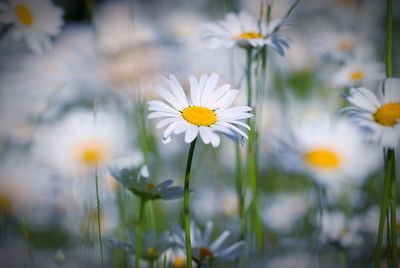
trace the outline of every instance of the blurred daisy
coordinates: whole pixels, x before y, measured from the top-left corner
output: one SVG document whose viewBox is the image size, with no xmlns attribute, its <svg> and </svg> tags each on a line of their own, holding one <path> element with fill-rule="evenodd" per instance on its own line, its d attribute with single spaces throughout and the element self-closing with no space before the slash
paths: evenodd
<svg viewBox="0 0 400 268">
<path fill-rule="evenodd" d="M 13 38 L 18 40 L 23 39 L 31 50 L 37 53 L 42 53 L 51 49 L 51 38 L 57 36 L 61 31 L 63 11 L 54 5 L 51 0 L 9 0 L 8 4 L 0 3 L 0 23 L 12 24 L 11 33 Z"/>
<path fill-rule="evenodd" d="M 343 213 L 338 211 L 329 212 L 325 210 L 322 215 L 321 230 L 321 240 L 324 242 L 328 242 L 332 243 L 337 244 L 342 247 L 355 247 L 359 246 L 363 243 L 363 239 L 360 232 L 361 230 L 361 226 L 358 221 L 352 221 L 351 219 L 347 219 Z"/>
<path fill-rule="evenodd" d="M 389 78 L 382 82 L 379 87 L 377 94 L 372 93 L 370 90 L 362 87 L 352 88 L 346 98 L 346 99 L 353 105 L 344 109 L 344 112 L 348 114 L 352 120 L 362 127 L 371 130 L 370 137 L 374 142 L 377 142 L 386 147 L 395 148 L 398 146 L 400 137 L 400 79 L 396 78 Z"/>
<path fill-rule="evenodd" d="M 282 233 L 286 233 L 290 232 L 293 228 L 297 226 L 300 220 L 306 213 L 310 207 L 310 206 L 307 200 L 303 195 L 288 193 L 281 193 L 268 202 L 268 206 L 264 210 L 262 217 L 264 221 L 269 227 L 275 231 Z"/>
<path fill-rule="evenodd" d="M 185 268 L 186 266 L 186 256 L 184 252 L 181 249 L 177 248 L 170 248 L 165 252 L 166 258 L 168 263 L 170 263 L 171 267 L 176 268 Z"/>
<path fill-rule="evenodd" d="M 269 46 L 275 50 L 278 54 L 283 55 L 285 49 L 289 46 L 287 38 L 277 33 L 279 30 L 286 22 L 281 20 L 276 20 L 269 23 L 267 28 L 263 23 L 260 30 L 259 28 L 257 19 L 245 12 L 240 12 L 239 14 L 229 13 L 226 16 L 225 20 L 220 20 L 215 23 L 211 23 L 203 26 L 204 36 L 209 42 L 209 46 L 211 49 L 221 47 L 230 48 L 236 45 L 243 47 L 256 47 Z"/>
<path fill-rule="evenodd" d="M 172 246 L 172 240 L 170 235 L 166 233 L 159 237 L 153 232 L 151 232 L 142 234 L 142 245 L 141 258 L 149 262 L 155 262 L 166 250 Z M 129 233 L 129 239 L 132 243 L 121 242 L 123 241 L 111 240 L 109 241 L 111 245 L 122 249 L 131 254 L 135 254 L 135 247 L 136 235 L 133 231 Z"/>
<path fill-rule="evenodd" d="M 120 169 L 116 167 L 111 167 L 109 170 L 113 177 L 123 185 L 123 186 L 134 194 L 142 198 L 149 200 L 158 200 L 156 199 L 170 200 L 182 198 L 184 190 L 183 187 L 171 186 L 173 184 L 173 180 L 167 180 L 160 183 L 156 185 L 149 177 L 149 173 L 146 165 L 145 167 L 139 168 L 126 168 Z"/>
<path fill-rule="evenodd" d="M 224 261 L 233 260 L 238 257 L 245 243 L 244 241 L 239 241 L 234 244 L 229 246 L 225 246 L 225 241 L 230 236 L 230 232 L 226 230 L 215 240 L 211 243 L 209 240 L 213 229 L 213 223 L 210 221 L 207 222 L 203 234 L 201 231 L 192 220 L 190 228 L 192 241 L 193 260 L 200 266 L 209 266 Z M 185 242 L 185 233 L 179 226 L 175 225 L 173 227 L 173 236 L 174 240 L 178 247 L 182 249 L 186 249 Z"/>
<path fill-rule="evenodd" d="M 282 160 L 284 162 L 292 161 L 290 165 L 296 167 L 309 174 L 319 183 L 326 186 L 331 186 L 335 188 L 339 186 L 343 186 L 343 183 L 354 185 L 360 185 L 364 180 L 368 176 L 380 166 L 381 162 L 381 154 L 379 148 L 364 142 L 364 137 L 357 127 L 354 126 L 347 120 L 340 118 L 335 121 L 328 117 L 324 117 L 316 120 L 305 121 L 292 127 L 293 137 L 286 147 L 287 151 L 283 151 Z"/>
<path fill-rule="evenodd" d="M 2 160 L 0 167 L 0 218 L 8 217 L 31 224 L 38 225 L 44 225 L 51 222 L 51 213 L 54 208 L 56 203 L 54 194 L 55 190 L 55 185 L 52 180 L 51 173 L 46 169 L 40 166 L 27 157 L 13 154 L 6 156 Z"/>
<path fill-rule="evenodd" d="M 344 66 L 340 68 L 333 78 L 333 82 L 335 86 L 340 87 L 348 87 L 364 85 L 368 85 L 372 83 L 377 81 L 383 77 L 382 67 L 380 63 L 371 60 L 359 59 L 358 58 L 347 61 Z"/>
<path fill-rule="evenodd" d="M 149 119 L 158 118 L 164 118 L 157 125 L 157 129 L 168 125 L 163 135 L 164 143 L 169 143 L 172 139 L 173 134 L 178 134 L 185 133 L 185 143 L 191 143 L 199 135 L 205 144 L 211 143 L 213 147 L 218 147 L 220 143 L 220 136 L 216 133 L 221 133 L 237 141 L 247 137 L 246 133 L 235 125 L 250 129 L 249 126 L 241 121 L 252 116 L 249 112 L 251 108 L 247 106 L 241 106 L 231 107 L 238 94 L 238 90 L 230 88 L 228 83 L 216 89 L 219 78 L 218 74 L 214 73 L 210 76 L 203 74 L 198 81 L 194 76 L 189 76 L 190 86 L 191 102 L 189 102 L 181 85 L 174 75 L 170 75 L 169 79 L 163 78 L 168 89 L 160 87 L 157 88 L 159 94 L 168 104 L 161 101 L 154 100 L 149 102 L 149 109 L 151 112 L 148 117 Z"/>
<path fill-rule="evenodd" d="M 122 119 L 117 116 L 113 116 L 102 112 L 98 112 L 95 120 L 92 112 L 88 111 L 79 111 L 68 114 L 62 121 L 58 122 L 52 127 L 44 126 L 38 130 L 35 140 L 35 151 L 39 158 L 49 162 L 68 175 L 75 175 L 94 170 L 95 166 L 102 166 L 108 164 L 113 159 L 122 153 L 125 149 L 126 133 Z"/>
</svg>

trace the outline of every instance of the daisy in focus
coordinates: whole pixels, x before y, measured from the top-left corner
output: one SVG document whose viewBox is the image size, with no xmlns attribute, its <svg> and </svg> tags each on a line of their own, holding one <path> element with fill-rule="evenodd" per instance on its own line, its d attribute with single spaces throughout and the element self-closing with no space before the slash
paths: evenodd
<svg viewBox="0 0 400 268">
<path fill-rule="evenodd" d="M 204 25 L 204 38 L 209 41 L 209 47 L 212 49 L 221 47 L 230 48 L 234 47 L 236 45 L 242 47 L 258 47 L 269 46 L 275 50 L 278 54 L 283 55 L 285 50 L 289 46 L 287 38 L 277 33 L 279 30 L 285 24 L 285 20 L 276 20 L 269 23 L 268 28 L 263 24 L 259 28 L 257 19 L 246 12 L 240 12 L 239 14 L 231 13 L 227 14 L 225 20 L 221 20 L 210 24 Z"/>
<path fill-rule="evenodd" d="M 60 34 L 63 23 L 63 11 L 54 5 L 51 0 L 10 0 L 8 4 L 0 3 L 0 23 L 6 24 L 12 24 L 10 29 L 12 37 L 17 40 L 23 39 L 28 47 L 30 49 L 36 53 L 40 54 L 51 49 L 51 38 Z"/>
<path fill-rule="evenodd" d="M 69 114 L 62 120 L 52 127 L 44 126 L 38 131 L 36 138 L 35 152 L 40 159 L 44 159 L 67 175 L 76 175 L 93 171 L 96 166 L 102 166 L 108 164 L 116 157 L 120 156 L 125 149 L 126 133 L 122 119 L 117 116 L 113 116 L 102 112 L 98 112 L 95 119 L 92 111 L 78 111 Z"/>
<path fill-rule="evenodd" d="M 324 117 L 317 120 L 311 120 L 303 122 L 291 128 L 293 137 L 283 148 L 287 150 L 282 153 L 282 161 L 291 162 L 285 164 L 294 167 L 299 167 L 301 171 L 310 175 L 316 182 L 328 187 L 339 188 L 344 184 L 355 185 L 359 185 L 381 165 L 381 154 L 379 148 L 364 141 L 364 137 L 358 128 L 352 125 L 348 120 L 342 119 L 333 120 L 328 117 Z"/>
<path fill-rule="evenodd" d="M 210 76 L 203 74 L 198 81 L 194 76 L 189 76 L 191 101 L 188 100 L 181 85 L 174 75 L 170 75 L 169 79 L 163 78 L 167 88 L 158 87 L 157 90 L 160 95 L 167 103 L 161 101 L 155 100 L 149 102 L 149 108 L 150 112 L 148 119 L 161 118 L 163 119 L 157 124 L 157 128 L 168 126 L 164 132 L 163 137 L 163 143 L 169 143 L 174 135 L 185 133 L 185 142 L 190 143 L 196 139 L 199 135 L 205 144 L 211 143 L 214 148 L 219 146 L 220 142 L 220 136 L 216 133 L 221 133 L 236 141 L 240 141 L 247 137 L 247 134 L 237 126 L 250 130 L 249 126 L 241 121 L 242 120 L 252 117 L 251 108 L 247 106 L 239 106 L 231 107 L 233 103 L 238 95 L 238 90 L 234 89 L 228 84 L 217 87 L 219 79 L 219 75 L 214 73 Z"/>
<path fill-rule="evenodd" d="M 379 87 L 377 94 L 375 94 L 366 88 L 360 87 L 351 89 L 348 96 L 345 98 L 353 105 L 343 110 L 351 119 L 361 127 L 370 130 L 369 134 L 371 140 L 380 144 L 385 147 L 394 148 L 398 146 L 400 138 L 400 79 L 396 78 L 389 78 L 382 82 Z"/>
</svg>

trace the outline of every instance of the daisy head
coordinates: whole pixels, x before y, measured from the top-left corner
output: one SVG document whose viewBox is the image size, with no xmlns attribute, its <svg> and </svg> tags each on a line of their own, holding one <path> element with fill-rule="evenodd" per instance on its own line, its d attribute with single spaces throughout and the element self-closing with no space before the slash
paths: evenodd
<svg viewBox="0 0 400 268">
<path fill-rule="evenodd" d="M 69 175 L 78 174 L 93 170 L 97 166 L 102 166 L 108 164 L 112 160 L 123 152 L 125 146 L 126 134 L 123 122 L 120 118 L 103 113 L 97 113 L 95 119 L 92 112 L 74 112 L 68 115 L 62 120 L 52 127 L 43 126 L 38 132 L 36 140 L 36 146 L 35 150 L 41 159 L 44 159 Z"/>
<path fill-rule="evenodd" d="M 148 119 L 159 118 L 163 119 L 157 124 L 157 128 L 168 126 L 164 132 L 163 137 L 163 142 L 167 143 L 171 141 L 173 135 L 185 133 L 185 143 L 191 143 L 199 135 L 205 144 L 211 143 L 213 147 L 219 147 L 220 141 L 219 132 L 237 141 L 247 138 L 246 134 L 240 127 L 250 130 L 249 126 L 241 121 L 253 116 L 250 114 L 251 108 L 247 106 L 232 106 L 238 94 L 238 90 L 230 88 L 230 84 L 225 84 L 217 88 L 219 76 L 214 73 L 210 76 L 203 74 L 199 80 L 192 76 L 189 77 L 191 97 L 189 101 L 181 85 L 174 75 L 170 75 L 168 79 L 164 78 L 166 87 L 159 87 L 156 89 L 165 102 L 154 100 L 149 102 L 149 108 L 150 112 Z"/>
<path fill-rule="evenodd" d="M 375 94 L 366 88 L 360 87 L 351 89 L 348 96 L 346 98 L 352 106 L 348 107 L 343 110 L 353 121 L 363 128 L 370 130 L 368 133 L 371 140 L 380 144 L 385 147 L 394 148 L 398 146 L 400 138 L 400 79 L 396 78 L 390 78 L 383 81 L 380 85 L 377 94 Z"/>
<path fill-rule="evenodd" d="M 50 38 L 56 36 L 61 32 L 63 11 L 54 5 L 51 0 L 10 0 L 8 4 L 0 4 L 0 23 L 12 24 L 11 32 L 13 39 L 23 39 L 31 50 L 37 53 L 41 53 L 50 49 L 51 45 Z"/>
<path fill-rule="evenodd" d="M 225 20 L 221 20 L 204 26 L 204 36 L 209 42 L 209 47 L 213 49 L 221 47 L 230 48 L 236 45 L 243 47 L 258 47 L 269 46 L 282 55 L 284 54 L 284 50 L 288 47 L 288 41 L 285 37 L 276 34 L 283 24 L 283 21 L 279 20 L 270 22 L 268 27 L 263 26 L 259 28 L 257 19 L 246 12 L 240 12 L 239 14 L 231 13 L 227 13 Z"/>
<path fill-rule="evenodd" d="M 350 60 L 342 67 L 338 71 L 334 76 L 333 79 L 334 84 L 339 87 L 348 87 L 364 85 L 372 83 L 383 77 L 382 66 L 378 62 L 370 60 L 366 61 L 365 60 L 353 59 L 355 60 Z"/>
<path fill-rule="evenodd" d="M 329 117 L 300 123 L 293 127 L 293 137 L 288 147 L 289 156 L 284 155 L 284 159 L 291 159 L 294 161 L 293 166 L 298 166 L 304 172 L 308 174 L 319 183 L 325 186 L 331 186 L 335 189 L 345 184 L 356 185 L 360 185 L 364 179 L 379 167 L 381 162 L 380 158 L 381 154 L 378 148 L 365 142 L 362 134 L 357 127 L 353 126 L 348 120 L 342 119 L 333 120 Z"/>
</svg>

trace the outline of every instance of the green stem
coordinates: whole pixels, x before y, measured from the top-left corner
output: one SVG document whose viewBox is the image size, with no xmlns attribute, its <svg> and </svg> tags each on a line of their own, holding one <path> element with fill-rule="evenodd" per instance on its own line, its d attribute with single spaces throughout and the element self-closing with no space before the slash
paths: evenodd
<svg viewBox="0 0 400 268">
<path fill-rule="evenodd" d="M 380 267 L 382 248 L 383 235 L 385 220 L 386 216 L 388 212 L 389 199 L 390 189 L 390 177 L 392 168 L 391 167 L 393 164 L 392 160 L 391 160 L 387 158 L 385 162 L 385 167 L 384 186 L 381 207 L 379 224 L 378 235 L 376 245 L 375 255 L 374 260 L 374 266 L 375 268 L 379 268 Z"/>
<path fill-rule="evenodd" d="M 247 87 L 247 106 L 252 107 L 252 81 L 251 77 L 252 61 L 252 51 L 253 51 L 251 47 L 250 47 L 246 49 L 247 66 L 246 69 Z"/>
<path fill-rule="evenodd" d="M 138 268 L 139 268 L 140 263 L 141 249 L 142 236 L 143 224 L 144 214 L 145 210 L 145 206 L 147 201 L 145 198 L 141 198 L 140 201 L 139 220 L 137 227 L 136 237 L 135 254 L 135 267 Z"/>
<path fill-rule="evenodd" d="M 390 215 L 390 225 L 391 231 L 390 229 L 391 237 L 391 252 L 393 264 L 394 267 L 398 267 L 397 241 L 397 234 L 396 211 L 396 181 L 395 158 L 395 154 L 394 149 L 389 149 L 388 152 L 388 160 L 390 167 L 391 180 L 390 181 L 390 195 L 389 199 Z"/>
<path fill-rule="evenodd" d="M 95 174 L 96 192 L 96 198 L 97 218 L 98 232 L 100 248 L 101 260 L 101 267 L 104 267 L 103 247 L 101 232 L 101 206 L 99 194 L 99 190 L 98 179 L 99 181 L 98 172 L 98 168 L 96 164 L 95 169 Z"/>
<path fill-rule="evenodd" d="M 245 239 L 244 238 L 245 230 L 244 204 L 245 197 L 244 194 L 243 187 L 242 164 L 241 154 L 240 150 L 240 146 L 241 145 L 237 144 L 235 145 L 236 151 L 236 186 L 239 203 L 239 210 L 240 226 L 240 230 L 239 235 L 241 240 Z"/>
<path fill-rule="evenodd" d="M 186 260 L 187 264 L 186 266 L 187 268 L 191 268 L 192 266 L 192 250 L 191 246 L 190 227 L 190 214 L 189 201 L 190 187 L 189 189 L 190 181 L 190 174 L 193 156 L 197 138 L 191 143 L 188 155 L 185 174 L 184 195 L 184 224 L 185 228 L 186 248 Z"/>
<path fill-rule="evenodd" d="M 393 41 L 392 34 L 393 30 L 392 19 L 392 0 L 387 0 L 387 4 L 386 25 L 386 77 L 388 78 L 392 77 L 392 45 Z"/>
</svg>

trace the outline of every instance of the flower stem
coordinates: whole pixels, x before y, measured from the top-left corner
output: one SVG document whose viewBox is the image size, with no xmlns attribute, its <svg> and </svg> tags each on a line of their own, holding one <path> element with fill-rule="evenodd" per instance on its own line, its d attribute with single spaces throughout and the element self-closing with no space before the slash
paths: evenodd
<svg viewBox="0 0 400 268">
<path fill-rule="evenodd" d="M 378 234 L 376 245 L 376 248 L 374 260 L 374 266 L 375 268 L 379 268 L 380 267 L 381 257 L 382 246 L 384 226 L 385 222 L 385 219 L 388 212 L 389 199 L 390 189 L 390 177 L 392 168 L 391 165 L 393 165 L 393 158 L 391 157 L 385 157 L 385 170 L 384 183 L 383 196 L 381 206 L 379 225 Z"/>
<path fill-rule="evenodd" d="M 191 268 L 192 266 L 192 250 L 191 246 L 190 227 L 190 216 L 189 201 L 190 187 L 189 189 L 190 181 L 190 174 L 193 156 L 197 138 L 191 143 L 188 155 L 185 174 L 184 195 L 184 224 L 185 228 L 186 248 L 186 261 L 187 265 L 186 266 L 187 268 Z"/>
<path fill-rule="evenodd" d="M 135 267 L 138 268 L 139 268 L 140 263 L 141 249 L 142 236 L 143 222 L 145 209 L 146 201 L 148 201 L 144 198 L 141 198 L 140 201 L 139 220 L 137 227 L 136 237 L 135 254 Z"/>
<path fill-rule="evenodd" d="M 386 22 L 386 77 L 388 78 L 392 77 L 392 45 L 393 41 L 392 34 L 393 30 L 392 21 L 392 0 L 387 0 L 387 4 L 386 9 L 387 7 Z"/>
<path fill-rule="evenodd" d="M 254 229 L 257 239 L 257 243 L 262 249 L 264 246 L 263 230 L 262 227 L 260 214 L 259 210 L 259 206 L 257 180 L 257 169 L 256 146 L 257 148 L 256 139 L 256 128 L 255 121 L 249 119 L 248 124 L 251 129 L 249 133 L 248 147 L 247 158 L 247 170 L 250 183 L 253 194 L 252 209 L 252 216 Z M 247 66 L 246 70 L 247 86 L 247 105 L 253 108 L 253 114 L 256 115 L 256 110 L 253 103 L 252 74 L 252 47 L 246 49 L 247 55 Z"/>
<path fill-rule="evenodd" d="M 235 145 L 236 151 L 236 187 L 238 198 L 240 224 L 240 228 L 239 235 L 241 240 L 243 240 L 245 235 L 245 223 L 244 206 L 244 202 L 245 198 L 243 188 L 244 188 L 243 181 L 241 152 L 240 151 L 240 146 L 241 145 L 237 144 Z"/>
<path fill-rule="evenodd" d="M 395 158 L 395 154 L 394 149 L 389 149 L 388 152 L 388 161 L 390 161 L 390 178 L 391 176 L 390 183 L 389 203 L 390 211 L 390 222 L 391 246 L 391 253 L 393 265 L 393 267 L 398 267 L 397 241 L 397 234 L 396 211 L 396 181 Z"/>
<path fill-rule="evenodd" d="M 95 178 L 96 190 L 97 214 L 97 218 L 98 232 L 100 248 L 101 260 L 101 267 L 104 267 L 103 247 L 101 232 L 101 205 L 99 195 L 99 190 L 98 179 L 99 181 L 98 174 L 98 168 L 96 164 L 95 169 Z"/>
</svg>

